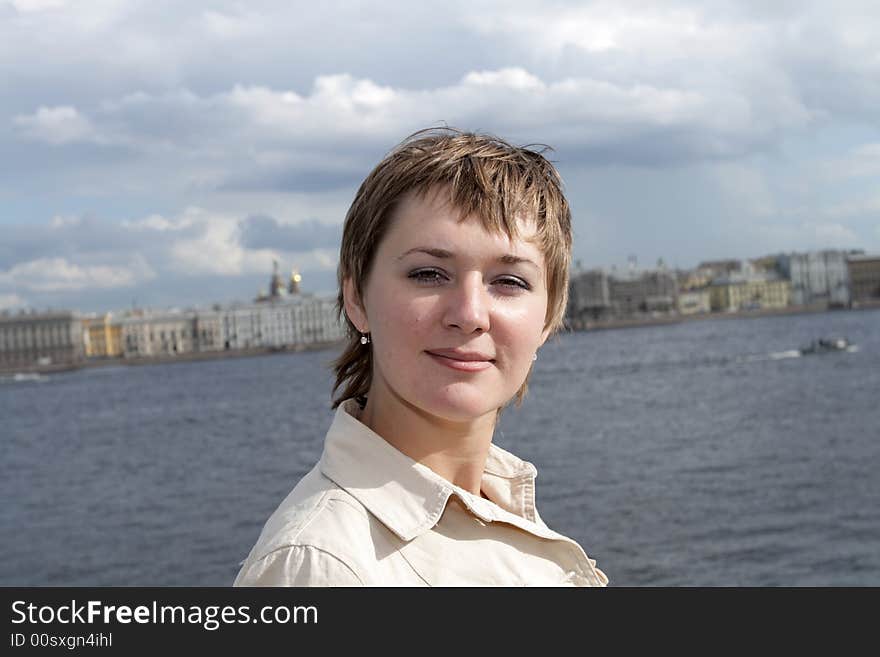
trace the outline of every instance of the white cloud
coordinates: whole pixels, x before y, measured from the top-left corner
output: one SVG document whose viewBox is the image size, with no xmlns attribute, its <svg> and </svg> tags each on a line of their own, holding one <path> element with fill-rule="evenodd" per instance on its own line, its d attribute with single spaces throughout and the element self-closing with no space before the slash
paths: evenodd
<svg viewBox="0 0 880 657">
<path fill-rule="evenodd" d="M 332 251 L 324 249 L 317 249 L 312 252 L 315 261 L 322 269 L 335 270 L 338 265 L 338 251 Z"/>
<path fill-rule="evenodd" d="M 818 167 L 818 174 L 830 180 L 836 180 L 848 178 L 880 177 L 880 143 L 865 143 L 855 147 L 842 157 L 832 159 Z"/>
<path fill-rule="evenodd" d="M 78 216 L 67 216 L 57 215 L 52 217 L 50 223 L 50 227 L 54 229 L 63 229 L 80 225 L 82 222 L 82 218 Z"/>
<path fill-rule="evenodd" d="M 242 165 L 242 155 L 262 167 L 317 173 L 362 171 L 366 163 L 358 155 L 368 143 L 387 147 L 409 131 L 443 122 L 466 128 L 480 127 L 516 139 L 532 140 L 536 136 L 565 150 L 567 158 L 591 157 L 591 150 L 601 146 L 603 157 L 638 163 L 710 159 L 735 156 L 767 141 L 776 140 L 779 128 L 807 124 L 810 112 L 794 103 L 772 114 L 746 97 L 721 89 L 698 90 L 638 82 L 618 83 L 581 76 L 546 81 L 523 67 L 468 72 L 455 84 L 429 89 L 396 88 L 346 74 L 317 76 L 309 95 L 259 86 L 240 86 L 209 96 L 199 96 L 186 89 L 154 96 L 143 91 L 105 102 L 87 117 L 73 107 L 41 108 L 34 114 L 15 119 L 28 136 L 57 144 L 89 139 L 101 143 L 124 143 L 162 162 L 174 162 L 176 178 L 211 185 L 254 169 Z"/>
<path fill-rule="evenodd" d="M 303 239 L 289 225 L 313 220 L 339 225 L 358 183 L 388 148 L 414 129 L 445 124 L 495 133 L 512 141 L 550 143 L 578 210 L 577 229 L 589 237 L 591 254 L 634 252 L 645 262 L 664 254 L 641 236 L 660 229 L 696 263 L 704 251 L 790 249 L 859 238 L 852 247 L 875 245 L 880 203 L 871 184 L 880 176 L 879 115 L 880 97 L 880 28 L 874 0 L 827 3 L 694 1 L 451 0 L 440 15 L 428 5 L 331 0 L 310 6 L 273 0 L 194 2 L 122 0 L 0 0 L 0 78 L 9 81 L 0 103 L 0 148 L 13 166 L 0 173 L 0 193 L 23 225 L 16 243 L 8 230 L 0 242 L 0 283 L 9 284 L 12 270 L 38 261 L 54 278 L 28 270 L 32 283 L 72 292 L 125 281 L 134 255 L 141 254 L 169 290 L 189 283 L 194 296 L 207 278 L 226 290 L 236 277 L 267 276 L 273 260 L 332 273 L 337 255 L 329 246 L 331 231 L 314 230 L 322 239 Z M 288 241 L 245 241 L 237 231 L 248 216 L 270 216 Z M 14 294 L 26 289 L 24 269 L 16 269 Z"/>
<path fill-rule="evenodd" d="M 0 294 L 0 310 L 5 310 L 14 308 L 23 307 L 26 305 L 26 300 L 17 294 L 10 294 Z"/>
<path fill-rule="evenodd" d="M 295 263 L 302 271 L 335 269 L 337 255 L 334 250 L 319 248 L 302 251 L 296 251 L 289 248 L 248 248 L 241 243 L 241 217 L 227 213 L 217 212 L 198 207 L 189 207 L 179 216 L 170 218 L 154 215 L 141 220 L 128 221 L 123 224 L 126 229 L 144 234 L 144 239 L 151 239 L 150 232 L 163 241 L 163 252 L 154 253 L 153 260 L 162 262 L 168 274 L 187 277 L 209 275 L 220 276 L 265 275 L 271 271 L 273 261 L 290 264 Z"/>
<path fill-rule="evenodd" d="M 94 137 L 94 132 L 89 120 L 80 114 L 76 108 L 68 106 L 48 107 L 41 106 L 32 115 L 19 115 L 14 118 L 14 123 L 26 137 L 47 142 L 56 145 L 88 140 Z"/>
<path fill-rule="evenodd" d="M 267 28 L 264 18 L 256 13 L 245 13 L 240 11 L 236 13 L 229 13 L 212 10 L 207 10 L 202 13 L 201 20 L 204 27 L 208 33 L 225 40 L 234 39 L 240 39 L 248 37 L 259 37 Z"/>
<path fill-rule="evenodd" d="M 10 4 L 19 12 L 23 13 L 44 11 L 44 10 L 64 8 L 68 5 L 68 0 L 10 0 Z"/>
<path fill-rule="evenodd" d="M 728 98 L 715 98 L 693 91 L 640 84 L 621 85 L 589 78 L 567 78 L 548 83 L 523 68 L 507 68 L 494 71 L 477 71 L 466 73 L 458 84 L 426 90 L 380 87 L 368 79 L 357 79 L 347 74 L 317 77 L 310 96 L 300 96 L 291 91 L 278 91 L 260 87 L 238 87 L 211 102 L 216 106 L 230 105 L 243 109 L 253 126 L 265 129 L 262 135 L 314 141 L 313 135 L 323 135 L 360 134 L 371 128 L 383 135 L 399 135 L 401 125 L 422 126 L 437 123 L 440 116 L 450 124 L 467 126 L 480 120 L 503 125 L 508 131 L 554 133 L 560 124 L 566 126 L 578 145 L 593 143 L 611 127 L 619 137 L 623 126 L 629 131 L 667 126 L 696 131 L 708 127 L 731 133 L 761 131 L 761 127 L 752 125 L 753 114 L 745 104 L 731 105 Z"/>
<path fill-rule="evenodd" d="M 798 223 L 777 222 L 745 227 L 746 236 L 763 247 L 753 251 L 752 255 L 780 252 L 800 252 L 827 249 L 844 249 L 863 248 L 868 246 L 852 229 L 840 223 L 817 221 L 805 221 Z"/>
<path fill-rule="evenodd" d="M 41 299 L 52 299 L 51 303 L 71 303 L 64 300 L 101 294 L 105 291 L 135 289 L 139 295 L 149 295 L 144 290 L 165 287 L 170 290 L 186 289 L 191 296 L 199 286 L 204 286 L 223 299 L 223 290 L 240 286 L 242 281 L 262 281 L 269 276 L 274 260 L 284 269 L 297 268 L 312 285 L 327 286 L 335 279 L 338 227 L 311 219 L 304 222 L 283 221 L 267 215 L 238 214 L 192 206 L 175 215 L 154 214 L 121 222 L 108 221 L 88 216 L 56 216 L 41 225 L 12 225 L 6 227 L 0 250 L 0 294 L 28 294 L 29 302 L 39 304 Z"/>
<path fill-rule="evenodd" d="M 729 206 L 738 207 L 741 211 L 758 216 L 771 216 L 776 214 L 776 199 L 768 184 L 767 177 L 764 171 L 758 166 L 751 163 L 739 162 L 723 162 L 712 166 L 708 171 L 720 190 L 725 196 Z"/>
<path fill-rule="evenodd" d="M 199 234 L 195 237 L 178 241 L 171 245 L 172 266 L 176 271 L 190 275 L 200 274 L 237 275 L 245 272 L 245 251 L 238 242 L 237 235 L 238 220 L 234 217 L 214 215 L 209 215 L 198 210 L 189 209 L 188 213 L 199 229 Z M 271 256 L 268 263 L 271 267 Z"/>
<path fill-rule="evenodd" d="M 536 76 L 520 68 L 505 68 L 497 71 L 480 71 L 467 73 L 462 80 L 462 85 L 478 87 L 505 87 L 523 90 L 543 91 L 547 86 Z"/>
<path fill-rule="evenodd" d="M 128 266 L 90 265 L 81 265 L 59 257 L 42 258 L 15 265 L 7 271 L 0 271 L 0 285 L 9 286 L 39 292 L 78 291 L 90 288 L 108 288 L 129 287 L 137 283 L 154 278 L 155 273 L 148 263 L 142 258 L 135 256 Z"/>
<path fill-rule="evenodd" d="M 179 231 L 192 225 L 193 221 L 190 211 L 186 211 L 181 218 L 173 219 L 169 219 L 158 214 L 153 214 L 141 219 L 131 220 L 122 220 L 121 225 L 125 228 L 136 232 L 151 231 L 165 232 L 170 231 Z"/>
<path fill-rule="evenodd" d="M 814 210 L 813 212 L 822 216 L 832 218 L 841 218 L 870 215 L 880 215 L 880 196 L 874 196 L 836 204 Z M 802 213 L 811 212 L 807 209 L 803 209 Z"/>
<path fill-rule="evenodd" d="M 574 47 L 590 53 L 601 53 L 612 51 L 666 48 L 707 47 L 711 41 L 718 47 L 728 40 L 733 28 L 704 22 L 701 9 L 668 3 L 657 7 L 642 3 L 637 11 L 618 2 L 595 2 L 585 6 L 571 6 L 560 3 L 544 4 L 517 2 L 511 3 L 481 2 L 464 19 L 471 28 L 485 34 L 499 34 L 531 44 L 537 49 L 558 55 L 567 47 Z"/>
<path fill-rule="evenodd" d="M 839 223 L 832 223 L 806 223 L 801 226 L 802 230 L 808 235 L 812 236 L 816 244 L 823 247 L 836 248 L 852 248 L 859 245 L 860 240 L 856 234 L 849 228 Z"/>
</svg>

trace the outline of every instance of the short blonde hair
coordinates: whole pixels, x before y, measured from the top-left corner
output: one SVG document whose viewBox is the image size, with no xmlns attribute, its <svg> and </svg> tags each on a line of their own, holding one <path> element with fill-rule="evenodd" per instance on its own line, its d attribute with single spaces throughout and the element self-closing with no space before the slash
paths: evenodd
<svg viewBox="0 0 880 657">
<path fill-rule="evenodd" d="M 415 132 L 398 145 L 374 168 L 360 186 L 345 219 L 338 268 L 337 316 L 346 320 L 348 337 L 343 352 L 332 364 L 337 378 L 332 392 L 342 388 L 342 393 L 331 402 L 334 409 L 346 399 L 355 398 L 362 404 L 372 381 L 372 350 L 361 344 L 358 329 L 345 314 L 343 290 L 345 280 L 351 277 L 360 301 L 379 244 L 388 230 L 393 213 L 402 197 L 413 192 L 423 197 L 436 188 L 449 187 L 453 206 L 461 212 L 461 222 L 470 216 L 478 217 L 488 232 L 518 239 L 518 217 L 533 218 L 536 224 L 535 240 L 544 257 L 548 302 L 544 327 L 551 335 L 562 328 L 567 303 L 572 240 L 570 207 L 563 193 L 561 177 L 556 169 L 543 155 L 550 147 L 532 150 L 533 145 L 517 147 L 491 135 L 464 132 L 451 128 L 436 128 Z M 516 405 L 520 405 L 527 391 L 530 371 L 516 395 Z"/>
</svg>

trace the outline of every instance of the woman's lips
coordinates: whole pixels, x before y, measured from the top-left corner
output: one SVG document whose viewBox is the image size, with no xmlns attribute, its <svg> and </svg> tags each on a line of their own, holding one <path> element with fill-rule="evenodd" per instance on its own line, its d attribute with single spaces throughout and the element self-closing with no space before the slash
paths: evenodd
<svg viewBox="0 0 880 657">
<path fill-rule="evenodd" d="M 493 365 L 492 361 L 478 360 L 465 361 L 463 360 L 458 360 L 448 357 L 441 356 L 428 352 L 426 352 L 431 358 L 440 364 L 455 370 L 469 372 L 479 371 L 487 369 Z"/>
</svg>

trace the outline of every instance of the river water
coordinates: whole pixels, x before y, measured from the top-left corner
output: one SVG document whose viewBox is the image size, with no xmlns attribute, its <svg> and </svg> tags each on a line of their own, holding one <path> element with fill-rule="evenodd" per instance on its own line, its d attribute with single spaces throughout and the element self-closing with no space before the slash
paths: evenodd
<svg viewBox="0 0 880 657">
<path fill-rule="evenodd" d="M 556 337 L 542 348 L 525 404 L 505 410 L 494 441 L 538 466 L 537 506 L 550 527 L 577 539 L 616 585 L 880 585 L 880 310 L 687 322 L 676 325 L 574 333 Z M 0 586 L 229 585 L 269 514 L 318 458 L 333 413 L 329 408 L 332 350 L 224 360 L 135 367 L 113 366 L 0 383 L 0 475 L 2 546 Z M 858 345 L 858 351 L 801 356 L 794 350 L 818 337 L 843 335 Z"/>
</svg>

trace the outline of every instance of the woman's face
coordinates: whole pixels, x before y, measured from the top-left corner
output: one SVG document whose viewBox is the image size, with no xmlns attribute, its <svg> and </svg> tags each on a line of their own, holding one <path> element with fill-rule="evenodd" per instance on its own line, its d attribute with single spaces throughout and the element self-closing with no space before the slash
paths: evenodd
<svg viewBox="0 0 880 657">
<path fill-rule="evenodd" d="M 536 352 L 548 336 L 544 328 L 548 297 L 545 283 L 544 258 L 538 246 L 525 240 L 534 235 L 534 225 L 520 222 L 521 238 L 515 241 L 485 231 L 475 216 L 458 223 L 459 214 L 446 201 L 449 192 L 432 194 L 421 199 L 412 194 L 402 198 L 383 241 L 379 244 L 364 291 L 363 310 L 351 302 L 356 294 L 351 280 L 345 282 L 346 313 L 360 330 L 372 334 L 373 374 L 369 397 L 375 402 L 389 394 L 431 415 L 453 421 L 467 421 L 492 413 L 512 398 L 524 382 Z"/>
</svg>

